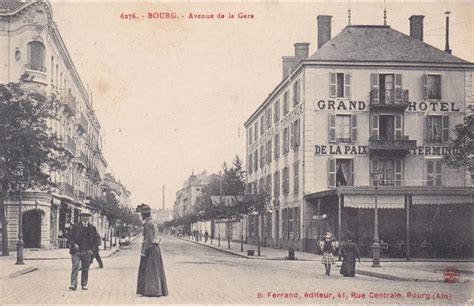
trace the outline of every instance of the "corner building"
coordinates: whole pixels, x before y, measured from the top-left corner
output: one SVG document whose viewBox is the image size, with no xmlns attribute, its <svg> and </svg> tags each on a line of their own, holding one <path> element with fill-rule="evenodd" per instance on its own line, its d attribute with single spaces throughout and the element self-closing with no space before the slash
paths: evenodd
<svg viewBox="0 0 474 306">
<path fill-rule="evenodd" d="M 265 245 L 280 248 L 290 248 L 313 253 L 318 252 L 317 238 L 329 230 L 340 240 L 349 231 L 354 233 L 362 255 L 370 256 L 374 233 L 374 212 L 376 198 L 378 206 L 379 235 L 382 247 L 382 257 L 473 257 L 473 177 L 463 169 L 449 169 L 442 160 L 444 155 L 458 153 L 448 150 L 449 139 L 454 136 L 454 127 L 463 121 L 468 106 L 473 104 L 473 64 L 451 54 L 451 50 L 442 51 L 423 42 L 423 16 L 410 16 L 410 36 L 388 26 L 366 25 L 349 25 L 331 40 L 331 16 L 318 16 L 318 50 L 309 57 L 308 43 L 295 43 L 295 56 L 283 57 L 283 79 L 245 123 L 247 135 L 247 193 L 264 188 L 272 193 L 272 211 L 263 217 L 249 216 L 248 242 L 256 242 L 258 233 Z"/>
<path fill-rule="evenodd" d="M 60 186 L 51 192 L 29 191 L 24 192 L 22 201 L 23 237 L 26 248 L 66 247 L 67 232 L 73 222 L 78 222 L 80 211 L 89 211 L 93 213 L 92 221 L 102 235 L 108 226 L 105 216 L 99 213 L 93 202 L 102 196 L 101 184 L 106 172 L 107 163 L 103 155 L 102 146 L 101 126 L 92 108 L 92 97 L 84 85 L 53 19 L 53 13 L 50 3 L 45 0 L 15 1 L 0 1 L 0 83 L 17 82 L 23 73 L 33 77 L 27 89 L 46 95 L 57 95 L 61 104 L 57 119 L 48 121 L 48 126 L 52 132 L 61 138 L 63 147 L 71 158 L 66 170 L 50 174 L 51 179 Z M 8 226 L 9 248 L 14 249 L 18 233 L 18 215 L 19 195 L 11 192 L 7 202 L 7 224 L 1 226 Z"/>
</svg>

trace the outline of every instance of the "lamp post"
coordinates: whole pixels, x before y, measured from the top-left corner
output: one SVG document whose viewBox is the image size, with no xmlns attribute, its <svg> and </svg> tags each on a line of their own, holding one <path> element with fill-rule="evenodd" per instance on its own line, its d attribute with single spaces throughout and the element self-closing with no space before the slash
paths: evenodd
<svg viewBox="0 0 474 306">
<path fill-rule="evenodd" d="M 18 265 L 22 265 L 24 264 L 23 257 L 23 250 L 24 244 L 23 240 L 22 221 L 22 189 L 24 169 L 24 165 L 21 161 L 17 166 L 17 174 L 19 178 L 19 202 L 18 223 L 18 240 L 16 246 L 17 244 L 17 260 L 15 264 Z"/>
<path fill-rule="evenodd" d="M 380 262 L 380 256 L 381 248 L 379 242 L 378 218 L 378 185 L 379 177 L 381 173 L 379 172 L 373 172 L 372 175 L 373 180 L 375 188 L 375 196 L 374 219 L 374 239 L 372 247 L 371 246 L 372 250 L 373 260 L 372 267 L 381 267 Z"/>
</svg>

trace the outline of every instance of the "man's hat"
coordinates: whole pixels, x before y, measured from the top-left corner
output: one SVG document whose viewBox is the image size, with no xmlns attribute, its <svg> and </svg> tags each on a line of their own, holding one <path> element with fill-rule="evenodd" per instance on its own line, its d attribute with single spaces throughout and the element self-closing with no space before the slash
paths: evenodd
<svg viewBox="0 0 474 306">
<path fill-rule="evenodd" d="M 136 212 L 141 213 L 146 213 L 151 212 L 151 210 L 150 206 L 147 205 L 143 203 L 139 205 L 138 205 L 136 209 Z"/>
<path fill-rule="evenodd" d="M 92 214 L 87 212 L 82 212 L 78 215 L 81 216 L 85 216 L 92 217 Z"/>
</svg>

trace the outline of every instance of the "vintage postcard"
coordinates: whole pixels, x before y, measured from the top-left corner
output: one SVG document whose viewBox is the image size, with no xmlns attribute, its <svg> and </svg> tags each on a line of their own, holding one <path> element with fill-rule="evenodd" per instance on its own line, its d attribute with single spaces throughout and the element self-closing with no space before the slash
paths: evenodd
<svg viewBox="0 0 474 306">
<path fill-rule="evenodd" d="M 474 4 L 469 1 L 295 1 L 217 2 L 0 0 L 0 304 L 467 304 L 472 303 L 474 272 L 474 40 Z"/>
</svg>

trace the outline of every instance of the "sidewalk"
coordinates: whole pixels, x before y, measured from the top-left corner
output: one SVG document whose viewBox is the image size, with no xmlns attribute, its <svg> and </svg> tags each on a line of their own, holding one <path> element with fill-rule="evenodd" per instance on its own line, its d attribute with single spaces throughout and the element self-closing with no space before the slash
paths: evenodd
<svg viewBox="0 0 474 306">
<path fill-rule="evenodd" d="M 460 271 L 460 282 L 474 281 L 474 262 L 469 262 L 449 261 L 445 260 L 441 261 L 421 261 L 420 259 L 408 262 L 403 260 L 393 259 L 381 259 L 381 267 L 375 268 L 371 267 L 372 263 L 372 258 L 362 258 L 362 263 L 356 265 L 356 273 L 363 275 L 390 280 L 403 281 L 444 282 L 444 272 L 447 267 L 454 266 Z M 288 249 L 277 249 L 266 247 L 261 247 L 261 256 L 257 256 L 257 246 L 253 245 L 243 244 L 243 252 L 241 252 L 241 244 L 238 242 L 230 242 L 230 250 L 226 240 L 221 240 L 219 248 L 217 240 L 213 240 L 213 245 L 210 244 L 210 240 L 206 243 L 183 238 L 179 238 L 182 240 L 218 250 L 230 254 L 249 259 L 266 260 L 278 260 L 285 261 L 288 254 Z M 298 261 L 310 261 L 319 262 L 322 256 L 298 251 L 295 251 L 295 256 Z M 254 250 L 256 256 L 247 256 L 247 250 Z M 341 261 L 336 261 L 336 267 L 341 267 Z"/>
</svg>

